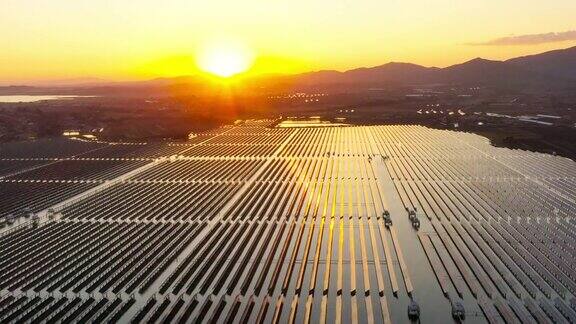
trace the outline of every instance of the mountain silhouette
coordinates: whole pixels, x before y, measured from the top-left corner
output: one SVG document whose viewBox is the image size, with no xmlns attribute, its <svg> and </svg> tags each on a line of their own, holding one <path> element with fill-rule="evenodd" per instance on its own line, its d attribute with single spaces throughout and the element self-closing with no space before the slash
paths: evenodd
<svg viewBox="0 0 576 324">
<path fill-rule="evenodd" d="M 483 85 L 507 87 L 521 87 L 525 86 L 550 88 L 576 86 L 576 47 L 554 51 L 502 61 L 489 60 L 478 58 L 462 63 L 443 68 L 428 67 L 407 63 L 390 63 L 369 68 L 359 68 L 343 72 L 329 71 L 312 72 L 294 76 L 287 76 L 287 78 L 294 78 L 294 83 L 307 86 L 314 85 L 346 84 L 359 85 L 413 85 L 422 84 Z"/>
<path fill-rule="evenodd" d="M 246 76 L 242 86 L 242 90 L 252 90 L 256 92 L 271 92 L 289 89 L 294 90 L 320 89 L 329 90 L 364 89 L 374 87 L 433 85 L 460 86 L 486 86 L 498 88 L 528 89 L 535 90 L 576 89 L 576 46 L 566 49 L 556 50 L 534 55 L 520 57 L 503 61 L 499 61 L 476 58 L 463 63 L 443 68 L 427 67 L 410 63 L 392 62 L 377 66 L 352 69 L 347 71 L 325 70 L 288 75 L 271 74 L 267 75 Z M 133 92 L 167 93 L 166 89 L 170 88 L 170 93 L 174 93 L 175 88 L 184 93 L 203 93 L 211 91 L 211 79 L 203 75 L 168 78 L 161 78 L 145 81 L 117 82 L 84 82 L 74 85 L 66 83 L 67 90 L 74 92 L 75 87 L 85 93 L 105 94 L 110 92 L 121 93 L 122 91 Z M 5 87 L 0 90 L 14 91 Z M 61 86 L 61 81 L 53 86 Z"/>
</svg>

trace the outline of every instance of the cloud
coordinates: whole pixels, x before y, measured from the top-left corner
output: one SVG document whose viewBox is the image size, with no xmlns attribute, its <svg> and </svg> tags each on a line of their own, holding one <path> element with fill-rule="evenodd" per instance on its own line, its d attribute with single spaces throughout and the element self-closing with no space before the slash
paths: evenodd
<svg viewBox="0 0 576 324">
<path fill-rule="evenodd" d="M 484 46 L 519 45 L 533 45 L 546 43 L 576 40 L 576 30 L 569 30 L 571 31 L 559 32 L 554 32 L 538 34 L 518 35 L 519 36 L 513 35 L 513 36 L 497 38 L 486 42 L 476 43 L 469 43 L 468 45 Z"/>
</svg>

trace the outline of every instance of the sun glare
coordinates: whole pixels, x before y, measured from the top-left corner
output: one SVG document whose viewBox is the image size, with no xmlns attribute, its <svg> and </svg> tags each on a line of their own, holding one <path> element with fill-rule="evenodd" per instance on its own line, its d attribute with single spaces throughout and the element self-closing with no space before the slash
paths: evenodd
<svg viewBox="0 0 576 324">
<path fill-rule="evenodd" d="M 254 56 L 252 51 L 242 43 L 228 40 L 229 41 L 222 41 L 206 44 L 197 55 L 197 64 L 200 69 L 211 74 L 221 77 L 227 78 L 246 71 L 251 67 L 254 61 Z"/>
</svg>

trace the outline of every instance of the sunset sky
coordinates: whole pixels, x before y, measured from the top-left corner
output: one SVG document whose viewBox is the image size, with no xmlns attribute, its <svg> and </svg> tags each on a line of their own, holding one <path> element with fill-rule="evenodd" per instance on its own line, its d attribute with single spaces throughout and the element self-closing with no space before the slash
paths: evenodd
<svg viewBox="0 0 576 324">
<path fill-rule="evenodd" d="M 478 56 L 490 59 L 502 59 L 576 45 L 576 0 L 474 0 L 332 0 L 328 1 L 292 0 L 212 0 L 208 1 L 180 0 L 1 0 L 0 5 L 0 82 L 21 82 L 29 80 L 95 77 L 112 80 L 127 80 L 195 74 L 197 55 L 209 44 L 215 41 L 240 43 L 251 51 L 256 61 L 251 72 L 266 73 L 290 73 L 323 69 L 343 70 L 363 66 L 373 66 L 392 61 L 400 61 L 440 67 L 462 62 Z"/>
</svg>

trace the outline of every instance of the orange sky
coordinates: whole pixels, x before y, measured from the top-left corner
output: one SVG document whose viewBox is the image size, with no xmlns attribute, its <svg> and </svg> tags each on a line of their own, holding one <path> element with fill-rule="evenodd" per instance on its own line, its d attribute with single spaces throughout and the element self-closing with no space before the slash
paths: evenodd
<svg viewBox="0 0 576 324">
<path fill-rule="evenodd" d="M 1 0 L 0 5 L 0 82 L 23 82 L 29 80 L 92 77 L 114 80 L 128 80 L 193 74 L 197 72 L 196 55 L 208 43 L 216 39 L 227 39 L 242 43 L 253 51 L 256 63 L 252 72 L 265 73 L 290 73 L 323 69 L 343 70 L 363 66 L 373 66 L 392 61 L 410 62 L 430 66 L 447 66 L 479 56 L 490 59 L 502 59 L 576 45 L 576 38 L 567 33 L 560 37 L 563 41 L 546 42 L 547 37 L 537 37 L 526 44 L 476 45 L 503 37 L 539 34 L 554 32 L 561 33 L 575 30 L 576 0 L 506 0 L 485 0 L 479 1 L 457 0 L 335 0 L 328 1 L 226 0 L 199 1 L 195 0 L 73 0 Z"/>
</svg>

